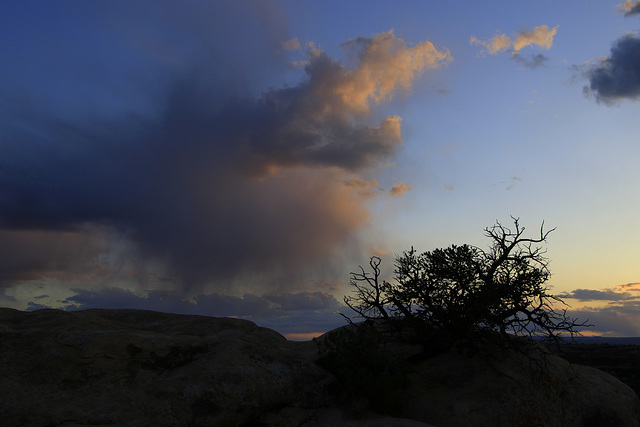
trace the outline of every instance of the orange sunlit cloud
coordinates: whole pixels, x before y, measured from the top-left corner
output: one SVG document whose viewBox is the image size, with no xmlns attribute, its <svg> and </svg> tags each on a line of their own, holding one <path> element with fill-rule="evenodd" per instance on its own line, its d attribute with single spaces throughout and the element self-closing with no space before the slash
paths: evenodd
<svg viewBox="0 0 640 427">
<path fill-rule="evenodd" d="M 401 181 L 395 183 L 391 189 L 390 192 L 392 196 L 399 197 L 403 196 L 406 193 L 412 189 L 411 185 L 405 183 Z"/>
<path fill-rule="evenodd" d="M 541 25 L 530 30 L 522 31 L 517 34 L 513 39 L 505 34 L 498 34 L 486 41 L 480 40 L 472 35 L 470 39 L 470 44 L 483 46 L 490 55 L 511 49 L 513 54 L 517 55 L 520 50 L 528 46 L 537 46 L 544 49 L 550 49 L 553 44 L 553 39 L 557 32 L 558 26 L 551 28 L 546 25 Z"/>
<path fill-rule="evenodd" d="M 640 13 L 640 0 L 626 0 L 623 2 L 618 4 L 617 6 L 619 9 L 621 13 L 625 14 L 625 16 L 632 15 L 630 14 Z"/>
<path fill-rule="evenodd" d="M 620 285 L 614 288 L 614 292 L 627 292 L 636 293 L 640 292 L 640 282 L 632 282 L 634 283 L 629 283 L 622 285 Z"/>
<path fill-rule="evenodd" d="M 369 39 L 359 38 L 351 40 L 345 43 L 346 48 L 356 48 L 364 44 L 366 48 L 357 53 L 361 62 L 361 66 L 350 74 L 336 89 L 346 104 L 355 110 L 368 111 L 370 100 L 379 103 L 384 100 L 388 100 L 397 89 L 410 89 L 413 81 L 423 73 L 425 69 L 434 69 L 454 60 L 447 49 L 437 50 L 431 42 L 425 41 L 411 47 L 407 46 L 405 41 L 395 36 L 392 30 L 384 33 L 378 34 Z"/>
<path fill-rule="evenodd" d="M 454 60 L 448 49 L 438 50 L 431 42 L 425 41 L 410 47 L 403 39 L 396 37 L 392 30 L 368 38 L 360 37 L 347 41 L 343 46 L 357 57 L 359 66 L 337 76 L 324 80 L 320 86 L 324 93 L 337 95 L 349 111 L 365 114 L 370 111 L 371 105 L 390 100 L 398 89 L 409 90 L 414 82 L 425 70 L 438 68 Z M 293 63 L 300 65 L 309 65 L 316 59 L 326 55 L 324 51 L 312 43 L 305 45 L 308 60 Z M 285 47 L 289 49 L 301 48 L 296 38 L 285 42 Z"/>
</svg>

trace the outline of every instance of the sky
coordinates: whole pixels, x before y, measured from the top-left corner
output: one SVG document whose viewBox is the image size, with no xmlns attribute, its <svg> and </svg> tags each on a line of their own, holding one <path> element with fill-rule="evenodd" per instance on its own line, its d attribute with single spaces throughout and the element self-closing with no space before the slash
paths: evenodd
<svg viewBox="0 0 640 427">
<path fill-rule="evenodd" d="M 542 224 L 552 231 L 546 246 L 552 274 L 548 287 L 568 304 L 568 314 L 593 324 L 588 333 L 612 336 L 640 336 L 640 197 L 640 1 L 436 2 L 412 1 L 183 1 L 149 0 L 97 2 L 28 0 L 0 4 L 0 306 L 21 309 L 138 308 L 178 313 L 247 318 L 298 340 L 344 325 L 342 297 L 350 292 L 349 276 L 374 255 L 382 258 L 382 276 L 392 280 L 394 257 L 413 246 L 420 252 L 456 244 L 489 245 L 483 230 L 497 222 L 509 224 L 513 215 L 535 236 Z"/>
</svg>

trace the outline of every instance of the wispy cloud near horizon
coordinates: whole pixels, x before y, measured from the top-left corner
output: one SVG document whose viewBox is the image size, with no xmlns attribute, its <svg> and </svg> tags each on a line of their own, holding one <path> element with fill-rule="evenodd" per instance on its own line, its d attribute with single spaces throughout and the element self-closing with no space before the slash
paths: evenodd
<svg viewBox="0 0 640 427">
<path fill-rule="evenodd" d="M 575 300 L 584 304 L 580 307 L 570 307 L 569 315 L 584 320 L 588 319 L 594 328 L 584 329 L 592 334 L 608 336 L 612 334 L 631 337 L 640 336 L 640 281 L 617 286 L 613 288 L 597 289 L 577 289 L 558 295 L 565 301 Z"/>
<path fill-rule="evenodd" d="M 81 289 L 74 289 L 75 294 L 62 302 L 58 308 L 68 311 L 84 310 L 96 308 L 109 309 L 120 309 L 124 308 L 157 311 L 190 315 L 203 315 L 219 317 L 236 317 L 250 320 L 262 327 L 269 327 L 285 335 L 321 333 L 343 326 L 346 321 L 337 313 L 347 308 L 338 302 L 331 294 L 319 291 L 272 294 L 262 294 L 246 293 L 240 296 L 226 294 L 218 292 L 196 295 L 187 299 L 177 291 L 152 291 L 145 293 L 138 293 L 122 288 L 107 287 L 96 291 Z M 46 308 L 34 304 L 33 309 Z"/>
</svg>

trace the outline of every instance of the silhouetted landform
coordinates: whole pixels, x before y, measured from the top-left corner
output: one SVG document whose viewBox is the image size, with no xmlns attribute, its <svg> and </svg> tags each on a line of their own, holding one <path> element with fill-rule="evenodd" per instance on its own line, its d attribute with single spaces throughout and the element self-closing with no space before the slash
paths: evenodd
<svg viewBox="0 0 640 427">
<path fill-rule="evenodd" d="M 551 347 L 551 350 L 569 362 L 593 367 L 613 375 L 632 388 L 640 396 L 640 337 L 623 337 L 619 338 L 601 337 L 577 337 L 574 342 L 563 344 L 558 347 Z"/>
<path fill-rule="evenodd" d="M 322 356 L 324 345 L 351 325 L 331 332 L 314 341 L 299 343 L 288 341 L 278 333 L 245 320 L 178 315 L 137 310 L 90 310 L 74 312 L 47 310 L 28 312 L 0 308 L 0 424 L 10 426 L 272 426 L 286 427 L 301 426 L 452 426 L 639 426 L 640 399 L 628 386 L 603 371 L 566 362 L 533 342 L 529 352 L 506 350 L 486 341 L 473 349 L 455 349 L 429 358 L 421 357 L 425 348 L 397 343 L 383 334 L 382 346 L 373 355 L 401 366 L 399 381 L 403 388 L 384 388 L 391 383 L 373 382 L 381 396 L 393 389 L 394 415 L 383 414 L 385 407 L 376 408 L 363 401 L 357 388 L 364 378 L 355 378 L 353 384 L 344 384 L 316 363 Z M 345 395 L 345 390 L 354 390 L 351 396 Z"/>
<path fill-rule="evenodd" d="M 575 337 L 574 340 L 577 344 L 599 344 L 622 345 L 635 345 L 640 346 L 640 337 L 614 337 L 596 336 L 591 337 Z"/>
</svg>

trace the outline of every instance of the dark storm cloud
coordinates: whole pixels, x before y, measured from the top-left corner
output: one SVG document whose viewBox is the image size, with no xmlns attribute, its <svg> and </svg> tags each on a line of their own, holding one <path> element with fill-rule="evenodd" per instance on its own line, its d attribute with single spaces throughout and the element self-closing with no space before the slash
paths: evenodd
<svg viewBox="0 0 640 427">
<path fill-rule="evenodd" d="M 586 75 L 591 83 L 583 89 L 588 94 L 593 93 L 597 101 L 610 104 L 623 99 L 630 99 L 634 100 L 640 98 L 640 39 L 637 35 L 629 34 L 617 40 L 612 47 L 610 55 L 586 71 Z"/>
<path fill-rule="evenodd" d="M 399 116 L 390 116 L 373 123 L 368 122 L 371 108 L 388 99 L 399 89 L 409 89 L 413 80 L 427 68 L 434 68 L 452 59 L 427 41 L 411 47 L 390 32 L 349 42 L 348 48 L 356 52 L 356 64 L 349 68 L 313 46 L 302 52 L 304 67 L 300 84 L 258 92 L 269 76 L 287 67 L 282 57 L 283 22 L 266 3 L 188 3 L 188 7 L 177 9 L 168 1 L 148 9 L 118 1 L 108 7 L 106 24 L 120 37 L 112 48 L 87 53 L 92 68 L 115 68 L 119 77 L 131 77 L 119 83 L 86 78 L 85 68 L 53 63 L 49 66 L 60 71 L 66 91 L 50 99 L 36 89 L 21 94 L 5 83 L 0 89 L 0 222 L 2 251 L 10 251 L 9 232 L 31 237 L 7 261 L 10 265 L 0 280 L 7 284 L 44 275 L 53 276 L 112 268 L 108 263 L 111 258 L 94 256 L 97 249 L 108 250 L 117 243 L 132 250 L 127 259 L 152 261 L 185 287 L 261 275 L 263 281 L 271 275 L 281 277 L 314 265 L 330 269 L 333 261 L 345 257 L 335 248 L 348 246 L 369 218 L 359 193 L 345 184 L 360 170 L 376 167 L 395 152 L 402 142 Z M 48 244 L 50 233 L 67 236 L 68 244 Z M 108 92 L 115 98 L 103 105 L 99 100 Z M 91 90 L 85 91 L 73 84 L 79 80 Z M 47 79 L 46 66 L 37 72 Z M 109 52 L 118 52 L 117 56 L 101 58 Z"/>
</svg>

